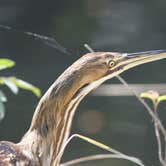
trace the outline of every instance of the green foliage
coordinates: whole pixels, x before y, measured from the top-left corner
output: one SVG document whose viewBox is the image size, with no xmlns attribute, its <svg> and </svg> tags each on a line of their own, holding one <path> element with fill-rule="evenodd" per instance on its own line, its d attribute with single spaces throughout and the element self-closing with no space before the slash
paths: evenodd
<svg viewBox="0 0 166 166">
<path fill-rule="evenodd" d="M 0 61 L 0 70 L 1 70 L 12 67 L 15 65 L 15 62 L 9 59 L 7 59 L 1 58 Z"/>
<path fill-rule="evenodd" d="M 19 90 L 19 88 L 30 91 L 38 97 L 42 96 L 41 95 L 41 93 L 40 89 L 33 85 L 23 80 L 17 78 L 13 76 L 8 76 L 10 77 L 0 77 L 0 85 L 6 85 L 14 94 L 18 94 Z M 5 114 L 5 110 L 4 103 L 5 102 L 7 101 L 7 97 L 5 95 L 1 90 L 0 93 L 0 121 L 4 118 Z M 12 67 L 15 65 L 15 62 L 9 59 L 6 59 L 0 58 L 0 70 L 1 70 Z"/>
<path fill-rule="evenodd" d="M 158 103 L 162 101 L 166 101 L 166 95 L 162 95 L 158 97 Z"/>
<path fill-rule="evenodd" d="M 144 92 L 140 94 L 141 99 L 142 98 L 145 98 L 151 100 L 154 106 L 155 105 L 156 106 L 161 102 L 166 100 L 166 95 L 159 95 L 159 93 L 155 91 L 151 91 L 153 90 L 145 92 Z"/>
<path fill-rule="evenodd" d="M 41 93 L 40 89 L 33 85 L 23 80 L 17 78 L 13 76 L 9 77 L 0 77 L 0 83 L 1 85 L 5 85 L 9 87 L 14 94 L 17 94 L 19 89 L 20 88 L 26 90 L 28 90 L 32 92 L 38 97 L 42 96 L 41 95 Z"/>
</svg>

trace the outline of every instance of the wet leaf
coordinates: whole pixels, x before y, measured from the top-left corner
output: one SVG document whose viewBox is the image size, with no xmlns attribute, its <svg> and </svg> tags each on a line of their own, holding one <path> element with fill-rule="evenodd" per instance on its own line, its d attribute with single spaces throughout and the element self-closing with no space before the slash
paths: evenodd
<svg viewBox="0 0 166 166">
<path fill-rule="evenodd" d="M 7 102 L 7 98 L 5 94 L 0 90 L 0 100 L 3 102 Z"/>
<path fill-rule="evenodd" d="M 0 101 L 0 121 L 4 118 L 5 114 L 5 109 L 4 105 L 2 101 Z"/>
<path fill-rule="evenodd" d="M 12 67 L 15 65 L 15 62 L 9 59 L 1 58 L 0 59 L 0 70 L 1 70 Z"/>
<path fill-rule="evenodd" d="M 12 81 L 11 82 L 10 78 L 6 77 L 8 78 L 4 77 L 2 78 L 1 79 L 2 84 L 4 84 L 9 87 L 7 88 L 11 88 L 10 89 L 14 94 L 18 94 L 19 89 L 18 88 L 16 84 Z"/>
<path fill-rule="evenodd" d="M 41 95 L 41 93 L 40 89 L 33 85 L 27 82 L 22 80 L 15 77 L 9 77 L 9 80 L 13 82 L 16 86 L 22 89 L 28 90 L 32 92 L 38 97 L 42 96 Z"/>
<path fill-rule="evenodd" d="M 161 101 L 166 101 L 166 95 L 161 95 L 163 96 L 159 96 L 157 101 L 158 101 L 159 104 Z"/>
<path fill-rule="evenodd" d="M 140 94 L 141 99 L 142 98 L 146 98 L 149 99 L 154 103 L 156 103 L 158 99 L 159 96 L 158 92 L 150 90 L 151 91 L 144 92 Z"/>
</svg>

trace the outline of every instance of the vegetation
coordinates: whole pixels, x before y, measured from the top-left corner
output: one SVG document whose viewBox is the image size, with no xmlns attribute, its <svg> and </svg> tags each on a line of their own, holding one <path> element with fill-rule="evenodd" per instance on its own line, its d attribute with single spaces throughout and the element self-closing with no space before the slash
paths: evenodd
<svg viewBox="0 0 166 166">
<path fill-rule="evenodd" d="M 36 95 L 38 97 L 42 96 L 41 95 L 41 93 L 40 89 L 33 85 L 25 81 L 15 77 L 16 76 L 3 77 L 2 75 L 0 78 L 0 85 L 6 85 L 14 94 L 18 94 L 19 90 L 19 88 L 30 91 Z M 7 102 L 7 98 L 3 91 L 1 89 L 0 91 L 0 121 L 4 118 L 5 114 L 5 109 L 4 102 Z M 13 67 L 15 64 L 15 62 L 9 59 L 0 58 L 0 70 L 2 70 Z"/>
</svg>

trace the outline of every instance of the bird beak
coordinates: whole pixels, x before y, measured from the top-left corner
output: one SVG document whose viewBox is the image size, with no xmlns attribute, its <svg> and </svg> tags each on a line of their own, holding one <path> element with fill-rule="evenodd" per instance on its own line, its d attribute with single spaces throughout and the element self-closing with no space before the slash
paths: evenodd
<svg viewBox="0 0 166 166">
<path fill-rule="evenodd" d="M 121 61 L 120 63 L 120 67 L 121 67 L 123 71 L 136 66 L 146 63 L 162 59 L 166 58 L 166 50 L 155 50 L 151 51 L 142 52 L 134 53 L 125 53 L 121 56 L 123 56 Z"/>
<path fill-rule="evenodd" d="M 84 96 L 88 94 L 89 92 L 93 90 L 99 86 L 104 82 L 107 80 L 112 78 L 116 76 L 124 71 L 136 66 L 146 63 L 162 59 L 166 58 L 166 50 L 154 50 L 152 51 L 141 52 L 135 53 L 116 53 L 116 55 L 118 54 L 120 55 L 116 57 L 117 59 L 116 58 L 117 65 L 116 65 L 107 72 L 106 75 L 95 81 L 89 84 L 80 92 L 79 96 Z M 113 52 L 109 53 L 112 54 L 112 53 Z"/>
</svg>

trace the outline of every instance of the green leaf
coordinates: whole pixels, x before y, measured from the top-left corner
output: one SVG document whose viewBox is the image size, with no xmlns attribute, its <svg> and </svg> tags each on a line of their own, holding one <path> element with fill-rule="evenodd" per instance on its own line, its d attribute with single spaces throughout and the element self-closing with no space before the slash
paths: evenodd
<svg viewBox="0 0 166 166">
<path fill-rule="evenodd" d="M 12 83 L 14 82 L 10 80 L 9 77 L 0 77 L 0 83 L 1 85 L 5 85 L 15 94 L 17 94 L 19 90 L 17 86 L 16 87 L 15 83 Z"/>
<path fill-rule="evenodd" d="M 0 99 L 0 121 L 4 118 L 5 114 L 5 108 L 3 103 Z"/>
<path fill-rule="evenodd" d="M 9 87 L 10 89 L 14 94 L 18 94 L 19 89 L 18 88 L 16 84 L 11 80 L 9 79 L 11 78 L 5 78 L 4 76 L 4 83 L 7 87 L 8 85 L 8 89 Z"/>
<path fill-rule="evenodd" d="M 33 85 L 27 82 L 22 80 L 15 77 L 9 77 L 9 80 L 13 82 L 16 86 L 22 89 L 28 90 L 32 92 L 38 97 L 42 96 L 41 95 L 41 93 L 40 89 Z"/>
<path fill-rule="evenodd" d="M 161 95 L 163 96 L 159 96 L 158 99 L 158 103 L 162 101 L 166 101 L 166 95 Z"/>
<path fill-rule="evenodd" d="M 7 102 L 7 98 L 5 94 L 0 90 L 0 100 L 3 102 Z"/>
<path fill-rule="evenodd" d="M 0 59 L 0 70 L 1 70 L 12 67 L 15 65 L 15 62 L 9 59 L 1 58 Z"/>
<path fill-rule="evenodd" d="M 0 84 L 2 85 L 6 84 L 5 85 L 9 87 L 14 94 L 17 94 L 19 90 L 18 88 L 19 88 L 31 91 L 32 92 L 38 97 L 42 96 L 41 95 L 41 93 L 40 89 L 27 82 L 22 80 L 15 77 L 0 77 Z"/>
<path fill-rule="evenodd" d="M 144 92 L 140 94 L 141 99 L 142 98 L 146 98 L 152 100 L 153 100 L 152 96 L 147 92 Z"/>
<path fill-rule="evenodd" d="M 155 91 L 151 90 L 150 91 L 144 92 L 140 94 L 141 99 L 142 98 L 146 98 L 149 99 L 154 103 L 152 104 L 156 104 L 159 96 L 159 93 Z"/>
</svg>

